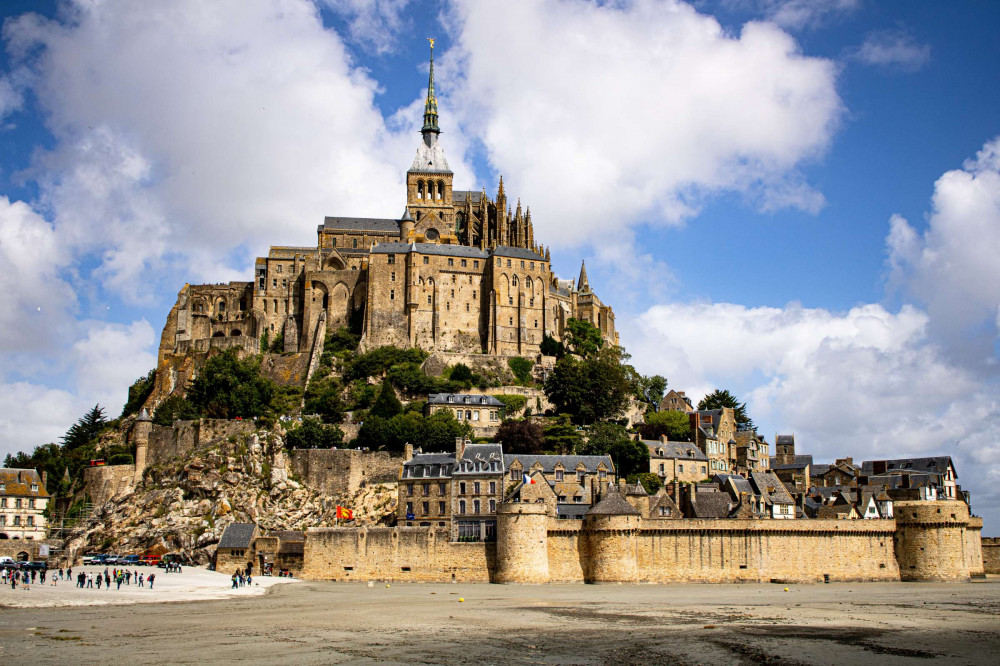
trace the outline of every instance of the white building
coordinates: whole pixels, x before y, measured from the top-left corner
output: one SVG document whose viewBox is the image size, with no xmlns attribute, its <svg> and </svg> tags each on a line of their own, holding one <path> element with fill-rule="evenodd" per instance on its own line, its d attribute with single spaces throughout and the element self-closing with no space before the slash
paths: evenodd
<svg viewBox="0 0 1000 666">
<path fill-rule="evenodd" d="M 47 538 L 47 527 L 44 513 L 49 497 L 45 487 L 44 472 L 41 478 L 34 469 L 0 468 L 0 539 L 16 539 L 39 540 Z"/>
</svg>

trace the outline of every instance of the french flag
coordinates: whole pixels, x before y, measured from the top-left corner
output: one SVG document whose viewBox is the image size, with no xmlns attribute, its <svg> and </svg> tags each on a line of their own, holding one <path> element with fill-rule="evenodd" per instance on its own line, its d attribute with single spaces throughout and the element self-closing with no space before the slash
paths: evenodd
<svg viewBox="0 0 1000 666">
<path fill-rule="evenodd" d="M 523 483 L 526 484 L 535 484 L 536 482 L 533 478 L 529 477 L 526 473 L 523 476 Z"/>
</svg>

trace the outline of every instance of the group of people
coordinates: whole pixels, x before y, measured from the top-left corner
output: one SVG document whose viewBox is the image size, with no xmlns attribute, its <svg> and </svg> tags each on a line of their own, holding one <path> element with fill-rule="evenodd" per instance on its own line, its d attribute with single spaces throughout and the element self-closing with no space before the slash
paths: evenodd
<svg viewBox="0 0 1000 666">
<path fill-rule="evenodd" d="M 115 569 L 111 571 L 106 567 L 103 572 L 82 572 L 77 575 L 76 586 L 80 588 L 94 588 L 101 589 L 103 583 L 105 589 L 110 589 L 112 582 L 117 585 L 116 589 L 120 589 L 123 583 L 129 586 L 134 579 L 138 587 L 145 587 L 148 582 L 148 588 L 153 589 L 155 581 L 155 573 L 149 573 L 147 577 L 143 572 Z"/>
<path fill-rule="evenodd" d="M 153 588 L 155 581 L 155 573 L 151 572 L 147 575 L 142 572 L 119 569 L 110 570 L 106 567 L 103 572 L 78 572 L 75 581 L 76 587 L 83 588 L 110 589 L 113 582 L 117 585 L 116 589 L 120 589 L 122 584 L 129 585 L 134 581 L 138 587 L 144 587 Z M 48 572 L 44 569 L 38 570 L 3 569 L 0 573 L 0 584 L 5 585 L 10 584 L 12 590 L 19 586 L 26 590 L 37 581 L 41 584 L 45 583 Z M 51 571 L 51 585 L 55 587 L 60 580 L 68 581 L 73 579 L 73 568 L 61 569 Z"/>
<path fill-rule="evenodd" d="M 248 565 L 245 569 L 236 569 L 232 577 L 232 588 L 236 589 L 245 585 L 250 586 L 252 583 L 252 565 Z"/>
<path fill-rule="evenodd" d="M 46 579 L 46 570 L 28 570 L 10 569 L 4 568 L 0 574 L 0 584 L 5 585 L 9 583 L 12 589 L 16 589 L 18 585 L 22 585 L 22 589 L 30 589 L 30 585 L 35 584 L 36 580 L 40 580 L 40 584 L 44 584 Z"/>
</svg>

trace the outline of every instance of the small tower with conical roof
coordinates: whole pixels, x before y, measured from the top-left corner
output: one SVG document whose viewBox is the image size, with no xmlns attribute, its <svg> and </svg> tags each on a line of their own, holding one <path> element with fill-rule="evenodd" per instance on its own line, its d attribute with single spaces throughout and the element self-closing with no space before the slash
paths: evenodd
<svg viewBox="0 0 1000 666">
<path fill-rule="evenodd" d="M 627 501 L 613 484 L 609 484 L 600 501 L 587 512 L 584 519 L 584 529 L 587 533 L 589 548 L 589 560 L 585 572 L 586 581 L 594 583 L 607 582 L 635 582 L 638 577 L 637 537 L 641 519 L 640 512 Z"/>
<path fill-rule="evenodd" d="M 143 408 L 136 420 L 132 432 L 132 439 L 135 446 L 135 466 L 133 478 L 133 482 L 137 485 L 141 482 L 143 473 L 146 467 L 147 453 L 149 440 L 152 428 L 152 420 L 147 410 Z"/>
<path fill-rule="evenodd" d="M 585 265 L 585 261 L 582 261 L 581 265 L 581 269 L 576 287 L 577 291 L 581 293 L 590 293 L 590 287 Z"/>
</svg>

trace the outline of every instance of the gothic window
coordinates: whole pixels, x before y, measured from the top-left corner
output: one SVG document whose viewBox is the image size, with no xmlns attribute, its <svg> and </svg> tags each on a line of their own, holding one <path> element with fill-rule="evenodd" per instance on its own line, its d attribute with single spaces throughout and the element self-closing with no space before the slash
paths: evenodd
<svg viewBox="0 0 1000 666">
<path fill-rule="evenodd" d="M 429 257 L 425 256 L 423 258 L 423 264 L 425 265 L 429 264 Z"/>
<path fill-rule="evenodd" d="M 417 199 L 424 199 L 424 181 L 418 179 L 417 184 Z"/>
<path fill-rule="evenodd" d="M 334 236 L 331 240 L 331 247 L 336 248 L 337 246 L 337 238 L 335 237 Z"/>
<path fill-rule="evenodd" d="M 358 242 L 356 238 L 354 239 L 352 239 L 352 247 L 353 249 L 357 249 L 358 245 Z"/>
<path fill-rule="evenodd" d="M 515 287 L 517 287 L 519 283 L 518 278 L 515 274 L 512 279 L 512 285 Z"/>
</svg>

